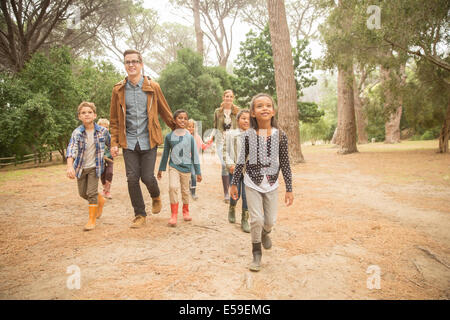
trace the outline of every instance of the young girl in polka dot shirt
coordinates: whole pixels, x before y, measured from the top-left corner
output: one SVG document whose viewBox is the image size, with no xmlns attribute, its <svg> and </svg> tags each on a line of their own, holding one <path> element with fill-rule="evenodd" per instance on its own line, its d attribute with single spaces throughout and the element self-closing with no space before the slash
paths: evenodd
<svg viewBox="0 0 450 320">
<path fill-rule="evenodd" d="M 261 93 L 253 97 L 250 107 L 250 122 L 251 128 L 242 135 L 241 148 L 231 184 L 230 194 L 233 199 L 237 199 L 238 194 L 237 185 L 243 175 L 250 219 L 253 260 L 250 266 L 251 271 L 260 271 L 262 253 L 261 244 L 265 249 L 269 249 L 273 246 L 269 235 L 276 220 L 278 201 L 278 176 L 281 168 L 286 187 L 285 202 L 288 207 L 293 203 L 292 182 L 292 176 L 289 161 L 287 135 L 277 128 L 276 121 L 274 117 L 276 113 L 273 98 L 267 94 Z"/>
</svg>

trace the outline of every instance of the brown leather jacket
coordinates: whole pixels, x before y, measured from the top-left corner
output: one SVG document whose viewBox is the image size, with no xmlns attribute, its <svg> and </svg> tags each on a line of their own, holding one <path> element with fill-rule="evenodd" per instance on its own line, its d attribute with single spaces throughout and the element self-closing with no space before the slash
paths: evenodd
<svg viewBox="0 0 450 320">
<path fill-rule="evenodd" d="M 158 118 L 158 114 L 160 114 L 165 123 L 172 129 L 175 129 L 175 122 L 170 108 L 164 96 L 158 83 L 144 76 L 144 81 L 142 89 L 148 96 L 147 102 L 148 126 L 151 148 L 163 143 L 162 130 Z M 126 115 L 125 92 L 125 86 L 127 78 L 114 85 L 112 93 L 110 108 L 110 123 L 111 147 L 117 146 L 123 148 L 127 148 L 126 131 Z"/>
</svg>

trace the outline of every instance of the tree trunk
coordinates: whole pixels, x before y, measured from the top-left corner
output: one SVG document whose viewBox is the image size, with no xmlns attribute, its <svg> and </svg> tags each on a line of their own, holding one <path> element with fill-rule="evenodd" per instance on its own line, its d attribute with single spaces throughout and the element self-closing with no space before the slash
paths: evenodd
<svg viewBox="0 0 450 320">
<path fill-rule="evenodd" d="M 402 106 L 400 106 L 396 108 L 395 112 L 391 112 L 389 116 L 389 120 L 385 123 L 385 139 L 384 143 L 390 144 L 399 143 L 401 142 L 400 137 L 400 123 L 402 112 Z"/>
<path fill-rule="evenodd" d="M 352 65 L 346 66 L 340 65 L 342 66 L 338 66 L 338 113 L 340 113 L 340 119 L 338 120 L 337 143 L 340 147 L 337 153 L 344 154 L 358 152 L 356 142 L 356 121 L 354 103 L 354 95 L 353 88 L 354 78 Z"/>
<path fill-rule="evenodd" d="M 391 69 L 381 66 L 380 71 L 383 83 L 384 90 L 385 94 L 385 103 L 384 107 L 389 117 L 385 125 L 385 143 L 392 144 L 401 142 L 400 135 L 400 123 L 402 112 L 402 98 L 398 95 L 396 96 L 392 91 L 391 87 L 395 85 L 403 86 L 406 80 L 405 71 L 405 67 L 406 66 L 402 65 L 399 71 L 401 78 L 395 75 Z"/>
<path fill-rule="evenodd" d="M 337 93 L 338 97 L 337 106 L 337 123 L 336 128 L 333 135 L 331 143 L 339 146 L 341 143 L 340 131 L 339 129 L 342 125 L 342 105 L 343 99 L 339 97 L 341 89 L 342 83 L 339 82 L 342 81 L 342 77 L 338 74 Z"/>
<path fill-rule="evenodd" d="M 331 141 L 331 144 L 337 144 L 337 140 L 338 126 L 336 126 L 336 127 L 333 134 Z"/>
<path fill-rule="evenodd" d="M 354 91 L 354 104 L 357 128 L 358 144 L 368 144 L 368 136 L 366 130 L 368 124 L 368 120 L 366 115 L 363 109 L 363 101 L 361 98 L 359 88 L 356 81 L 356 77 L 354 77 L 353 89 Z"/>
<path fill-rule="evenodd" d="M 275 76 L 278 105 L 278 122 L 280 127 L 287 135 L 289 139 L 290 158 L 293 163 L 303 162 L 304 160 L 301 150 L 299 127 L 299 121 L 297 105 L 297 94 L 295 82 L 293 65 L 292 50 L 286 16 L 284 0 L 268 0 L 267 3 L 269 15 L 269 26 L 273 53 Z"/>
<path fill-rule="evenodd" d="M 441 131 L 439 139 L 439 153 L 448 153 L 449 151 L 449 145 L 448 143 L 450 135 L 450 99 L 449 101 L 446 114 L 446 115 Z"/>
<path fill-rule="evenodd" d="M 204 55 L 203 36 L 203 32 L 201 28 L 200 19 L 200 14 L 199 1 L 201 0 L 194 0 L 193 3 L 194 26 L 196 36 L 197 52 L 199 53 L 203 56 Z"/>
</svg>

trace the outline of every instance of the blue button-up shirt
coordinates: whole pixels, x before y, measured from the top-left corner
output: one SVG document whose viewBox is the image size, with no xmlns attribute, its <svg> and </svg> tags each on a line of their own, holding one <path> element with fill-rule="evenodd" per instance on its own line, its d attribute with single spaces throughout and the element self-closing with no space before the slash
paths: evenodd
<svg viewBox="0 0 450 320">
<path fill-rule="evenodd" d="M 135 87 L 128 79 L 125 88 L 126 116 L 126 129 L 127 149 L 134 150 L 138 141 L 141 150 L 149 150 L 150 148 L 148 125 L 147 100 L 147 94 L 142 89 L 144 78 L 143 76 L 139 82 Z"/>
</svg>

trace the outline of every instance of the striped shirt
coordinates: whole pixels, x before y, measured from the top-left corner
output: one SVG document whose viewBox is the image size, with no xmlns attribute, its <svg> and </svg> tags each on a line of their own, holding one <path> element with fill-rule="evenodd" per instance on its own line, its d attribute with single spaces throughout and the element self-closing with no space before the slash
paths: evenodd
<svg viewBox="0 0 450 320">
<path fill-rule="evenodd" d="M 84 125 L 81 125 L 74 130 L 69 142 L 66 153 L 66 158 L 73 158 L 74 162 L 73 165 L 77 178 L 80 178 L 82 173 L 83 164 L 85 160 L 85 155 L 87 140 L 87 134 Z M 96 124 L 94 126 L 95 159 L 96 176 L 100 177 L 104 169 L 104 154 L 105 146 L 110 147 L 111 138 L 107 129 Z"/>
</svg>

